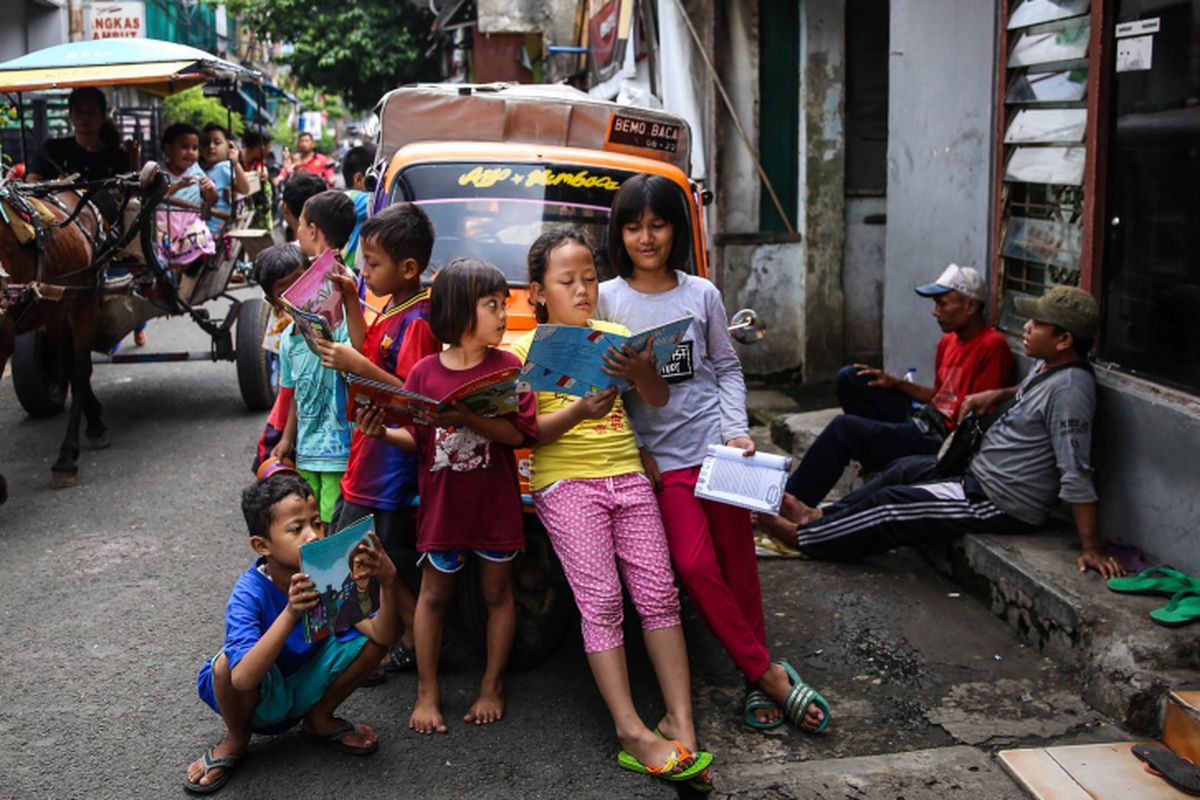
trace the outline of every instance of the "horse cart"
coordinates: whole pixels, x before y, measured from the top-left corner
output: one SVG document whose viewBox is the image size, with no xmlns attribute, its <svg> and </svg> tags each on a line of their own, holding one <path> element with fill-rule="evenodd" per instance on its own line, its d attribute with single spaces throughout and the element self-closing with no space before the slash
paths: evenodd
<svg viewBox="0 0 1200 800">
<path fill-rule="evenodd" d="M 62 412 L 69 392 L 72 400 L 66 437 L 51 473 L 55 488 L 76 484 L 80 421 L 86 416 L 85 440 L 90 447 L 106 447 L 108 434 L 101 420 L 101 407 L 90 386 L 93 363 L 149 363 L 195 359 L 236 362 L 239 388 L 248 408 L 263 411 L 274 403 L 277 379 L 275 359 L 262 345 L 270 314 L 262 298 L 238 298 L 229 293 L 230 279 L 241 260 L 269 242 L 269 231 L 247 229 L 251 212 L 235 206 L 219 236 L 216 254 L 182 270 L 172 269 L 160 259 L 154 214 L 169 203 L 167 179 L 152 161 L 136 173 L 87 182 L 73 177 L 33 184 L 0 180 L 0 373 L 11 355 L 13 385 L 20 403 L 28 415 L 46 417 Z M 0 64 L 0 91 L 14 97 L 19 109 L 23 91 L 129 85 L 163 96 L 202 84 L 227 83 L 261 85 L 261 75 L 198 49 L 147 39 L 113 39 L 58 45 Z M 188 316 L 212 340 L 208 351 L 169 353 L 112 353 L 120 340 L 148 319 L 163 316 Z M 218 317 L 202 306 L 218 298 L 228 302 Z M 0 477 L 0 503 L 7 496 Z"/>
</svg>

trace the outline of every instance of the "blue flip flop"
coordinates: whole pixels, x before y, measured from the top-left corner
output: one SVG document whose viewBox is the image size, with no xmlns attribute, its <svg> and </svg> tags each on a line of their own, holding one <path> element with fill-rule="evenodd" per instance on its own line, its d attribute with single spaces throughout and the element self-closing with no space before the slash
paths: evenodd
<svg viewBox="0 0 1200 800">
<path fill-rule="evenodd" d="M 779 663 L 786 670 L 792 687 L 785 701 L 783 708 L 786 717 L 798 728 L 810 733 L 821 733 L 827 728 L 831 719 L 831 713 L 829 705 L 825 698 L 802 679 L 788 661 L 782 659 Z M 810 704 L 815 704 L 824 714 L 822 721 L 815 729 L 807 730 L 802 727 L 802 721 Z"/>
</svg>

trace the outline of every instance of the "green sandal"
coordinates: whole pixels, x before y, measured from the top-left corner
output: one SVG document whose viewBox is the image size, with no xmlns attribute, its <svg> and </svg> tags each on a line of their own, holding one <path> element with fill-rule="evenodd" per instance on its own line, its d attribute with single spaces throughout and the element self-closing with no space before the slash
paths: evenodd
<svg viewBox="0 0 1200 800">
<path fill-rule="evenodd" d="M 787 672 L 792 685 L 783 707 L 784 712 L 788 719 L 802 731 L 810 733 L 821 733 L 827 728 L 831 719 L 830 707 L 824 697 L 804 681 L 788 661 L 782 659 L 779 663 Z M 809 730 L 803 728 L 802 723 L 808 708 L 814 703 L 823 713 L 822 721 L 816 728 Z"/>
<path fill-rule="evenodd" d="M 707 766 L 693 778 L 687 782 L 687 786 L 697 793 L 704 794 L 710 793 L 715 789 L 711 768 Z M 666 739 L 666 737 L 657 726 L 653 732 L 660 738 Z"/>
<path fill-rule="evenodd" d="M 618 755 L 619 765 L 625 769 L 674 782 L 686 782 L 694 779 L 712 764 L 713 757 L 711 753 L 700 751 L 693 754 L 677 740 L 670 740 L 675 747 L 675 752 L 661 765 L 657 767 L 647 766 L 623 749 Z"/>
<path fill-rule="evenodd" d="M 1168 567 L 1156 566 L 1146 569 L 1134 576 L 1110 578 L 1106 583 L 1111 591 L 1120 593 L 1162 595 L 1171 596 L 1181 591 L 1187 590 L 1200 589 L 1200 582 L 1177 570 Z"/>
<path fill-rule="evenodd" d="M 1171 599 L 1166 607 L 1151 611 L 1149 615 L 1154 622 L 1165 627 L 1180 627 L 1200 619 L 1200 591 L 1195 588 L 1180 590 Z"/>
</svg>

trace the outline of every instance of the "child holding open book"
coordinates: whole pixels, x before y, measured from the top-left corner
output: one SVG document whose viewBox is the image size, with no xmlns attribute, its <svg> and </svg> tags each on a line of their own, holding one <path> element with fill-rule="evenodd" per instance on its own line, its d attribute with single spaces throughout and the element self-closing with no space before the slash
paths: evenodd
<svg viewBox="0 0 1200 800">
<path fill-rule="evenodd" d="M 595 680 L 612 717 L 622 749 L 620 765 L 670 780 L 695 780 L 701 790 L 712 788 L 707 769 L 712 755 L 698 751 L 692 712 L 689 669 L 669 551 L 652 485 L 644 473 L 634 436 L 616 387 L 583 398 L 544 390 L 537 393 L 539 441 L 533 451 L 531 484 L 535 506 L 571 586 L 581 617 L 585 651 Z M 528 256 L 530 296 L 538 323 L 583 326 L 628 336 L 625 326 L 590 319 L 597 305 L 598 281 L 593 248 L 579 228 L 559 228 L 543 234 L 533 243 Z M 641 619 L 646 647 L 658 677 L 667 712 L 653 734 L 638 715 L 631 697 L 622 631 L 622 577 Z M 638 353 L 626 351 L 609 358 L 609 371 L 632 384 L 630 392 L 654 407 L 667 403 L 669 390 L 653 361 L 651 344 Z M 513 353 L 525 359 L 536 334 L 532 332 L 513 343 Z"/>
<path fill-rule="evenodd" d="M 434 229 L 427 215 L 416 205 L 399 202 L 368 219 L 361 228 L 361 274 L 368 288 L 376 295 L 388 298 L 386 306 L 368 327 L 353 277 L 343 274 L 335 278 L 341 285 L 349 342 L 320 343 L 323 366 L 397 386 L 405 384 L 415 363 L 442 348 L 429 323 L 429 293 L 422 285 L 422 275 L 428 265 L 434 242 Z M 354 431 L 346 470 L 341 482 L 341 506 L 332 526 L 337 531 L 369 514 L 374 514 L 376 532 L 394 559 L 399 557 L 409 516 L 409 506 L 416 493 L 417 464 L 411 455 Z M 390 650 L 383 668 L 391 672 L 415 666 L 413 627 L 416 599 L 402 582 L 396 594 L 405 631 Z"/>
<path fill-rule="evenodd" d="M 639 174 L 626 180 L 614 197 L 609 230 L 609 255 L 618 277 L 601 284 L 598 317 L 638 329 L 690 314 L 694 321 L 668 364 L 659 365 L 671 387 L 669 402 L 658 408 L 631 395 L 628 408 L 643 447 L 647 471 L 659 492 L 658 500 L 675 569 L 688 596 L 746 679 L 748 690 L 742 714 L 747 725 L 760 730 L 778 727 L 786 718 L 805 731 L 821 731 L 829 722 L 828 706 L 822 697 L 805 684 L 786 661 L 772 662 L 768 648 L 750 512 L 745 509 L 695 497 L 695 486 L 710 444 L 723 444 L 753 455 L 755 447 L 749 436 L 744 378 L 728 332 L 723 300 L 718 289 L 709 281 L 685 272 L 690 252 L 691 230 L 682 189 L 663 175 Z"/>
<path fill-rule="evenodd" d="M 478 725 L 500 721 L 505 707 L 503 676 L 515 633 L 516 617 L 512 585 L 512 561 L 525 544 L 518 475 L 513 450 L 536 438 L 536 408 L 531 393 L 522 394 L 517 412 L 490 417 L 478 416 L 462 402 L 405 427 L 383 428 L 383 409 L 368 406 L 357 413 L 360 433 L 418 455 L 420 499 L 417 544 L 423 573 L 415 618 L 418 671 L 418 696 L 408 727 L 424 734 L 448 732 L 441 709 L 438 664 L 445 613 L 454 596 L 455 576 L 472 553 L 478 559 L 481 589 L 488 611 L 487 636 L 487 664 L 479 695 L 463 719 Z M 439 271 L 430 300 L 431 325 L 438 338 L 450 344 L 446 350 L 421 360 L 410 372 L 405 388 L 432 397 L 445 397 L 456 388 L 521 365 L 512 353 L 498 349 L 506 328 L 507 281 L 497 267 L 477 260 L 456 259 Z"/>
<path fill-rule="evenodd" d="M 271 453 L 272 457 L 286 457 L 294 453 L 296 465 L 301 475 L 313 486 L 323 521 L 330 524 L 340 493 L 340 485 L 350 452 L 351 425 L 347 422 L 346 405 L 347 392 L 345 380 L 338 372 L 323 367 L 319 356 L 307 345 L 294 320 L 282 334 L 280 350 L 280 387 L 294 391 L 281 438 Z M 314 258 L 330 250 L 339 251 L 357 221 L 353 205 L 341 192 L 327 191 L 313 196 L 304 205 L 297 234 L 303 253 L 291 245 L 270 248 L 258 257 L 273 251 L 268 267 L 281 262 L 277 269 L 282 271 L 290 264 L 307 266 L 305 257 Z M 344 323 L 332 330 L 333 342 L 349 342 L 348 326 Z M 276 282 L 273 295 L 276 299 L 296 280 L 294 276 L 281 289 Z"/>
</svg>

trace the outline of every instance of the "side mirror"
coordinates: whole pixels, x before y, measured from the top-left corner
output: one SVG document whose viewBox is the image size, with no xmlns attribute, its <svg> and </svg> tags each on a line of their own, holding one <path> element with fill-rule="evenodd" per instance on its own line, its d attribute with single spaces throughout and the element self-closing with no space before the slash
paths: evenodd
<svg viewBox="0 0 1200 800">
<path fill-rule="evenodd" d="M 744 308 L 735 313 L 731 319 L 728 329 L 733 338 L 738 342 L 745 345 L 753 344 L 766 336 L 766 324 L 762 322 L 755 311 L 749 308 Z"/>
</svg>

